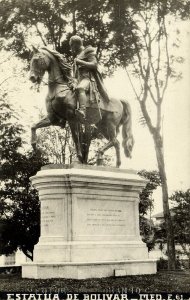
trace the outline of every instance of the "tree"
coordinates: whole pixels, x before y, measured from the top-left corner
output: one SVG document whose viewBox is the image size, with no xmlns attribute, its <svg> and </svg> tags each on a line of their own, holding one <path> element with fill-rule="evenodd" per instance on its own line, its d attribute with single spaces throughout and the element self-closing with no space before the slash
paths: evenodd
<svg viewBox="0 0 190 300">
<path fill-rule="evenodd" d="M 155 240 L 154 236 L 155 232 L 155 228 L 153 223 L 151 219 L 151 213 L 154 207 L 154 200 L 152 197 L 152 195 L 154 191 L 157 187 L 161 185 L 161 180 L 158 171 L 150 171 L 142 170 L 138 172 L 140 176 L 148 180 L 148 181 L 145 187 L 140 194 L 139 212 L 140 220 L 140 230 L 142 237 L 143 235 L 143 240 L 147 245 L 149 252 L 154 246 Z M 147 216 L 150 212 L 150 216 L 148 219 Z"/>
<path fill-rule="evenodd" d="M 171 269 L 175 268 L 175 252 L 173 228 L 169 209 L 167 180 L 163 149 L 162 122 L 162 108 L 170 78 L 180 78 L 181 74 L 177 74 L 172 64 L 175 61 L 182 62 L 182 58 L 171 54 L 171 48 L 169 42 L 168 30 L 171 16 L 176 12 L 185 18 L 190 11 L 188 1 L 170 0 L 159 1 L 151 0 L 136 1 L 132 0 L 105 0 L 92 1 L 84 0 L 79 1 L 73 0 L 65 1 L 54 0 L 50 1 L 44 0 L 33 1 L 10 0 L 1 0 L 1 14 L 0 21 L 1 35 L 8 40 L 6 49 L 16 49 L 16 53 L 23 58 L 29 58 L 29 52 L 27 47 L 28 41 L 36 33 L 43 45 L 52 44 L 55 49 L 65 54 L 68 59 L 70 57 L 70 53 L 68 41 L 70 36 L 74 33 L 81 34 L 87 42 L 97 47 L 97 53 L 99 58 L 111 73 L 117 66 L 125 68 L 135 93 L 136 97 L 139 102 L 142 113 L 142 123 L 146 124 L 153 138 L 162 185 L 163 203 L 164 217 L 166 221 L 167 233 L 168 261 L 168 265 Z M 138 84 L 135 86 L 133 78 L 138 79 Z M 173 44 L 175 47 L 176 41 Z"/>
<path fill-rule="evenodd" d="M 1 130 L 0 137 L 0 177 L 1 181 L 0 192 L 0 218 L 1 222 L 0 231 L 1 244 L 0 249 L 0 254 L 9 254 L 15 251 L 19 248 L 26 255 L 32 259 L 33 247 L 38 242 L 40 228 L 39 224 L 40 218 L 39 202 L 37 192 L 31 187 L 30 178 L 33 175 L 47 162 L 40 153 L 35 154 L 31 152 L 25 152 L 23 146 L 22 133 L 23 135 L 23 127 L 18 122 L 17 115 L 19 114 L 11 107 L 5 94 L 2 94 L 0 100 L 0 126 Z"/>
<path fill-rule="evenodd" d="M 186 190 L 188 191 L 176 191 L 172 194 L 170 198 L 174 206 L 172 209 L 173 215 L 172 219 L 173 219 L 174 228 L 175 236 L 176 243 L 180 244 L 181 248 L 180 253 L 184 254 L 188 257 L 189 261 L 189 269 L 190 267 L 190 189 Z"/>
<path fill-rule="evenodd" d="M 130 65 L 124 58 L 123 64 L 141 109 L 142 115 L 141 123 L 146 124 L 152 136 L 154 143 L 158 167 L 160 175 L 162 190 L 163 208 L 167 234 L 168 269 L 175 269 L 175 252 L 174 235 L 172 222 L 169 208 L 167 179 L 165 165 L 163 146 L 162 125 L 162 107 L 168 85 L 169 79 L 173 77 L 179 79 L 181 75 L 176 73 L 172 62 L 181 61 L 183 59 L 172 55 L 169 40 L 168 28 L 171 15 L 169 15 L 170 10 L 166 2 L 160 1 L 142 1 L 130 12 L 130 18 L 124 19 L 124 12 L 123 15 L 123 26 L 127 27 L 129 20 L 133 25 L 131 28 L 131 34 L 133 38 L 134 55 L 131 60 Z M 122 51 L 123 45 L 118 42 L 118 46 Z M 126 7 L 126 11 L 129 12 Z"/>
<path fill-rule="evenodd" d="M 118 40 L 122 40 L 125 47 L 125 53 L 127 53 L 127 59 L 133 56 L 132 39 L 130 32 L 132 23 L 129 23 L 127 31 L 123 31 L 119 38 L 114 34 L 113 38 L 114 28 L 123 28 L 117 10 L 117 1 L 103 0 L 93 1 L 83 0 L 79 1 L 73 0 L 64 1 L 56 0 L 49 1 L 45 0 L 33 0 L 29 1 L 15 0 L 1 0 L 0 25 L 0 30 L 1 36 L 7 40 L 6 49 L 14 51 L 16 55 L 24 59 L 30 59 L 30 54 L 29 47 L 32 42 L 37 43 L 43 46 L 52 45 L 58 51 L 64 54 L 67 58 L 71 60 L 71 54 L 69 44 L 69 40 L 72 34 L 78 34 L 83 36 L 84 42 L 96 47 L 99 60 L 107 67 L 109 72 L 112 72 L 117 65 L 120 65 L 120 57 L 124 57 L 123 52 L 116 47 Z M 116 19 L 112 23 L 112 18 Z"/>
<path fill-rule="evenodd" d="M 0 16 L 1 30 L 2 37 L 6 38 L 9 42 L 7 44 L 7 49 L 13 49 L 18 55 L 24 59 L 28 59 L 30 54 L 29 50 L 27 46 L 27 40 L 31 38 L 31 32 L 38 36 L 43 45 L 52 43 L 57 50 L 60 46 L 60 40 L 62 36 L 65 32 L 65 26 L 66 22 L 62 16 L 62 12 L 63 2 L 56 0 L 52 1 L 40 0 L 25 1 L 19 0 L 13 1 L 1 0 L 1 12 Z"/>
<path fill-rule="evenodd" d="M 21 165 L 19 169 L 17 166 L 16 174 L 14 176 L 14 184 L 13 184 L 9 178 L 9 183 L 7 183 L 5 188 L 0 191 L 1 206 L 0 213 L 2 220 L 4 225 L 1 232 L 1 241 L 0 254 L 11 254 L 19 248 L 26 256 L 32 259 L 33 257 L 33 250 L 34 246 L 38 241 L 40 234 L 40 205 L 37 193 L 37 191 L 31 187 L 29 178 L 37 172 L 43 164 L 40 158 L 31 154 L 22 160 L 18 160 Z M 33 166 L 31 170 L 31 165 Z M 4 204 L 2 207 L 2 202 Z M 17 187 L 14 186 L 17 184 Z"/>
</svg>

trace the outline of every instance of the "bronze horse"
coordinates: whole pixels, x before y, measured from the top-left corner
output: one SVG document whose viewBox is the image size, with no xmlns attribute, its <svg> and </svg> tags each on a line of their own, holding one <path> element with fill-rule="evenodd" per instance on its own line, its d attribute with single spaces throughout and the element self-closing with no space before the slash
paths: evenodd
<svg viewBox="0 0 190 300">
<path fill-rule="evenodd" d="M 91 124 L 87 123 L 82 127 L 85 127 L 84 133 L 81 135 L 81 125 L 76 115 L 77 104 L 77 100 L 74 92 L 70 89 L 68 84 L 71 79 L 71 68 L 63 58 L 61 58 L 63 64 L 60 64 L 60 59 L 61 55 L 57 52 L 51 51 L 46 48 L 37 49 L 33 47 L 33 56 L 30 65 L 30 80 L 34 83 L 41 83 L 43 77 L 46 71 L 48 72 L 48 93 L 46 97 L 46 102 L 47 116 L 32 126 L 31 144 L 35 149 L 37 140 L 36 131 L 37 129 L 53 125 L 64 128 L 67 121 L 69 123 L 73 140 L 75 144 L 77 156 L 80 163 L 87 163 L 88 159 L 88 152 L 92 136 Z M 98 155 L 101 159 L 105 151 L 114 145 L 116 152 L 116 166 L 119 167 L 121 163 L 120 152 L 120 145 L 117 139 L 117 135 L 119 131 L 119 127 L 122 125 L 123 146 L 126 157 L 131 157 L 131 154 L 134 142 L 131 126 L 131 111 L 129 103 L 124 100 L 120 100 L 111 98 L 107 110 L 101 109 L 97 107 L 90 110 L 91 115 L 99 113 L 102 116 L 96 122 L 91 121 L 92 125 L 94 123 L 97 132 L 101 133 L 109 142 L 101 149 L 98 150 Z"/>
</svg>

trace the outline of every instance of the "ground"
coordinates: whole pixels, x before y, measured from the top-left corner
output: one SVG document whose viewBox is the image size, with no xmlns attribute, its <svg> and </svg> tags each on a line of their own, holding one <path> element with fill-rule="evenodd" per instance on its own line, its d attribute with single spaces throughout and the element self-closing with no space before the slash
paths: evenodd
<svg viewBox="0 0 190 300">
<path fill-rule="evenodd" d="M 190 292 L 190 271 L 165 271 L 159 272 L 155 275 L 128 276 L 122 277 L 114 277 L 98 279 L 75 280 L 71 279 L 54 279 L 42 280 L 22 279 L 21 275 L 11 274 L 8 275 L 0 274 L 0 292 L 11 292 L 15 291 L 24 292 L 31 292 L 35 293 L 44 292 L 44 293 L 49 292 L 71 292 L 75 293 L 86 292 L 127 293 L 136 292 L 138 293 L 147 292 Z"/>
</svg>

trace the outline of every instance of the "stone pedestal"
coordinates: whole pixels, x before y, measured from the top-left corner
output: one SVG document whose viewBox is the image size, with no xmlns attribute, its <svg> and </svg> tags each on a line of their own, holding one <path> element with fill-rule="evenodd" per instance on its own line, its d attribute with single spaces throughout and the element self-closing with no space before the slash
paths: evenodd
<svg viewBox="0 0 190 300">
<path fill-rule="evenodd" d="M 122 170 L 103 167 L 79 166 L 81 165 L 63 167 L 52 165 L 45 168 L 38 172 L 36 176 L 32 177 L 32 182 L 39 192 L 39 196 L 41 204 L 41 235 L 39 241 L 34 250 L 34 262 L 22 265 L 22 278 L 76 278 L 80 279 L 85 278 L 113 276 L 115 274 L 129 275 L 142 274 L 151 274 L 156 273 L 156 261 L 148 259 L 148 253 L 146 245 L 142 241 L 139 232 L 139 216 L 138 211 L 139 195 L 146 182 L 133 172 Z"/>
</svg>

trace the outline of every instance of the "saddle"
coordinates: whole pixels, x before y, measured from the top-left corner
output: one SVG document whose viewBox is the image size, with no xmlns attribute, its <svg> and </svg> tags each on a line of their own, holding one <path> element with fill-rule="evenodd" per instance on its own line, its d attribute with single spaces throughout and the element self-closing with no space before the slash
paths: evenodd
<svg viewBox="0 0 190 300">
<path fill-rule="evenodd" d="M 103 111 L 113 112 L 115 111 L 111 98 L 109 102 L 105 101 L 101 95 L 98 90 L 95 82 L 93 81 L 91 81 L 89 89 L 87 92 L 86 114 L 86 116 L 87 122 L 96 124 L 97 123 L 101 120 Z"/>
</svg>

